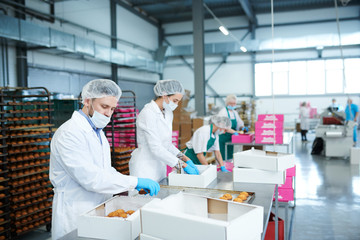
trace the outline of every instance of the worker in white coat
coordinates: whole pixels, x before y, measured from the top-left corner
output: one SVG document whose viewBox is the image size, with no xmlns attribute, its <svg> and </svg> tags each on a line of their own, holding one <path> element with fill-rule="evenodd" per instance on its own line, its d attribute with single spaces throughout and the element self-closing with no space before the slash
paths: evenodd
<svg viewBox="0 0 360 240">
<path fill-rule="evenodd" d="M 237 131 L 242 130 L 247 131 L 248 129 L 244 127 L 244 123 L 235 109 L 236 109 L 236 104 L 237 100 L 236 96 L 231 94 L 226 97 L 226 107 L 221 110 L 218 114 L 220 116 L 228 117 L 230 119 L 231 123 L 231 129 L 227 132 L 219 136 L 219 139 L 220 151 L 223 159 L 232 159 L 233 157 L 233 152 L 234 146 L 227 146 L 228 150 L 227 152 L 227 156 L 225 156 L 225 143 L 227 142 L 231 142 L 231 138 L 232 134 L 238 135 Z"/>
<path fill-rule="evenodd" d="M 136 188 L 138 190 L 143 189 L 147 191 L 152 195 L 156 194 L 160 189 L 159 184 L 150 179 L 144 179 L 123 175 L 111 167 L 110 146 L 102 130 L 108 123 L 121 95 L 121 90 L 117 84 L 110 80 L 100 79 L 90 81 L 84 86 L 82 92 L 82 101 L 84 106 L 80 111 L 75 111 L 70 119 L 58 128 L 53 137 L 51 144 L 50 169 L 50 179 L 54 189 L 52 224 L 52 239 L 58 239 L 62 238 L 71 239 L 76 238 L 77 220 L 78 216 L 90 210 L 99 204 L 107 200 L 115 194 Z"/>
<path fill-rule="evenodd" d="M 309 107 L 308 107 L 306 102 L 302 102 L 300 108 L 300 121 L 301 137 L 303 142 L 306 142 L 307 140 L 307 133 L 309 129 L 309 123 L 310 111 Z"/>
<path fill-rule="evenodd" d="M 219 146 L 219 135 L 231 130 L 231 122 L 228 117 L 218 116 L 212 116 L 210 120 L 210 125 L 205 125 L 196 130 L 193 135 L 190 141 L 186 143 L 187 149 L 186 147 L 185 155 L 188 157 L 196 164 L 209 165 L 205 158 L 207 152 L 214 152 L 215 158 L 219 164 L 222 172 L 229 172 L 225 167 L 220 151 Z"/>
<path fill-rule="evenodd" d="M 179 166 L 184 168 L 185 172 L 189 174 L 199 174 L 198 170 L 191 160 L 179 151 L 172 143 L 172 130 L 173 112 L 176 108 L 183 97 L 184 91 L 182 84 L 176 80 L 159 80 L 154 87 L 154 91 L 156 98 L 144 106 L 137 119 L 136 125 L 137 129 L 137 138 L 138 148 L 133 151 L 132 156 L 129 163 L 130 175 L 140 177 L 152 179 L 159 182 L 166 176 L 167 165 L 171 167 L 175 167 Z"/>
</svg>

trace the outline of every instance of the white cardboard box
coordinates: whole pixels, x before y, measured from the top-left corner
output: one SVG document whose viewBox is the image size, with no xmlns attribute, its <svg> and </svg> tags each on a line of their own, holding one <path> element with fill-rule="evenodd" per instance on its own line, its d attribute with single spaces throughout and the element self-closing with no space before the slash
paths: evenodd
<svg viewBox="0 0 360 240">
<path fill-rule="evenodd" d="M 168 176 L 169 185 L 176 186 L 195 187 L 204 188 L 206 187 L 213 181 L 217 178 L 217 169 L 216 165 L 196 165 L 200 173 L 199 175 L 192 175 L 184 173 L 180 174 L 179 174 L 175 172 L 171 172 Z"/>
<path fill-rule="evenodd" d="M 147 235 L 142 233 L 140 235 L 140 240 L 162 240 L 162 239 L 150 236 L 151 235 Z"/>
<path fill-rule="evenodd" d="M 286 171 L 268 171 L 255 169 L 247 168 L 235 168 L 234 166 L 233 171 L 233 181 L 235 182 L 254 183 L 258 183 L 279 184 L 284 184 L 286 179 Z"/>
<path fill-rule="evenodd" d="M 214 239 L 218 240 L 253 239 L 259 236 L 263 230 L 263 216 L 264 212 L 263 207 L 224 200 L 211 198 L 179 192 L 157 202 L 154 201 L 141 208 L 142 233 L 157 238 L 171 240 L 185 240 Z"/>
<path fill-rule="evenodd" d="M 287 154 L 274 152 L 270 152 L 261 150 L 251 149 L 246 151 L 234 153 L 234 167 L 241 167 L 272 171 L 283 171 L 294 166 L 295 164 L 295 158 L 294 154 Z"/>
<path fill-rule="evenodd" d="M 353 164 L 359 164 L 360 162 L 360 148 L 358 148 L 352 147 L 351 150 L 350 159 L 350 163 Z"/>
<path fill-rule="evenodd" d="M 147 197 L 138 197 L 116 196 L 99 205 L 94 209 L 87 212 L 78 217 L 78 236 L 81 237 L 104 239 L 124 239 L 122 240 L 136 239 L 139 235 L 141 231 L 140 208 L 154 199 Z M 117 217 L 105 217 L 111 212 L 118 209 L 124 209 L 125 211 L 132 210 L 136 211 L 132 214 L 125 219 Z"/>
</svg>

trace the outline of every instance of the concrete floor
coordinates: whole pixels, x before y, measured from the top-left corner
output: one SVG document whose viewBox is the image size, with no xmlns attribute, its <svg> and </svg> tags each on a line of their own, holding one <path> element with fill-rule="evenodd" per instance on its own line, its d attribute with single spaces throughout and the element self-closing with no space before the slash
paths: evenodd
<svg viewBox="0 0 360 240">
<path fill-rule="evenodd" d="M 305 143 L 301 142 L 300 134 L 295 134 L 295 149 L 297 169 L 296 186 L 296 207 L 289 209 L 289 220 L 293 217 L 292 225 L 291 239 L 298 240 L 360 240 L 360 180 L 359 165 L 350 165 L 349 159 L 335 158 L 325 158 L 324 156 L 310 155 L 314 134 L 309 133 L 308 138 L 309 142 Z M 47 240 L 51 239 L 50 233 L 43 229 L 39 229 L 18 238 L 22 240 Z M 284 208 L 280 208 L 279 213 L 280 217 L 284 218 L 285 213 Z"/>
</svg>

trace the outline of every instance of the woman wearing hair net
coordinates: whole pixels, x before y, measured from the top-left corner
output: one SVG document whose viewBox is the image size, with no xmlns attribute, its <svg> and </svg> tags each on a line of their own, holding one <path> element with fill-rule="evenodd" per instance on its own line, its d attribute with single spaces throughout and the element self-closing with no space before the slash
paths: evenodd
<svg viewBox="0 0 360 240">
<path fill-rule="evenodd" d="M 196 130 L 193 135 L 190 141 L 186 143 L 187 148 L 185 154 L 187 156 L 196 164 L 208 165 L 208 164 L 205 158 L 206 152 L 214 152 L 216 160 L 217 160 L 221 168 L 221 171 L 225 172 L 229 172 L 225 167 L 219 148 L 219 135 L 230 129 L 231 123 L 228 117 L 216 116 L 212 116 L 210 121 L 210 125 L 205 125 Z"/>
<path fill-rule="evenodd" d="M 102 130 L 109 122 L 114 110 L 121 95 L 121 90 L 117 84 L 110 80 L 100 79 L 90 81 L 84 86 L 82 91 L 83 107 L 80 111 L 75 111 L 70 119 L 59 127 L 55 133 L 51 142 L 50 169 L 50 179 L 54 189 L 52 224 L 52 239 L 73 239 L 77 238 L 76 227 L 77 229 L 77 217 L 81 214 L 92 209 L 99 204 L 107 200 L 115 194 L 134 189 L 144 189 L 149 191 L 151 196 L 157 193 L 161 189 L 158 183 L 150 179 L 144 179 L 123 175 L 111 167 L 110 146 Z"/>
<path fill-rule="evenodd" d="M 144 177 L 152 179 L 159 182 L 166 177 L 166 166 L 175 167 L 181 165 L 187 174 L 197 174 L 199 173 L 192 161 L 179 151 L 172 143 L 172 130 L 173 112 L 176 108 L 183 97 L 184 91 L 183 86 L 176 80 L 159 80 L 154 87 L 154 91 L 156 98 L 144 106 L 137 119 L 137 138 L 138 148 L 133 151 L 129 164 L 130 176 Z"/>
<path fill-rule="evenodd" d="M 220 149 L 223 159 L 232 159 L 233 157 L 233 146 L 228 146 L 228 153 L 226 157 L 225 155 L 225 143 L 231 141 L 231 135 L 233 134 L 237 135 L 239 133 L 235 132 L 241 129 L 248 131 L 247 130 L 247 128 L 244 128 L 244 124 L 239 115 L 235 110 L 236 109 L 236 105 L 237 99 L 235 95 L 228 95 L 226 98 L 226 107 L 221 110 L 218 115 L 221 116 L 227 117 L 230 119 L 231 123 L 231 129 L 225 133 L 220 135 L 219 138 Z"/>
</svg>

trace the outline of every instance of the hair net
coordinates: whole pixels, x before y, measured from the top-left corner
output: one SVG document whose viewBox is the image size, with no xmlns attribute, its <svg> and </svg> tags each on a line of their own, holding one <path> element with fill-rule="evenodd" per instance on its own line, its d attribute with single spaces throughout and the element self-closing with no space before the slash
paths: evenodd
<svg viewBox="0 0 360 240">
<path fill-rule="evenodd" d="M 113 96 L 117 98 L 119 100 L 121 96 L 122 92 L 120 88 L 114 81 L 106 79 L 96 79 L 89 82 L 83 87 L 81 95 L 83 104 L 85 99 L 98 98 Z"/>
<path fill-rule="evenodd" d="M 172 79 L 168 79 L 170 80 L 159 80 L 154 87 L 154 92 L 156 96 L 172 95 L 173 94 L 179 93 L 184 95 L 184 89 L 182 85 L 179 81 Z"/>
<path fill-rule="evenodd" d="M 225 100 L 226 104 L 227 106 L 230 101 L 235 101 L 236 103 L 237 99 L 236 96 L 232 94 L 230 96 L 229 94 L 226 98 L 226 102 Z"/>
<path fill-rule="evenodd" d="M 220 116 L 212 116 L 210 119 L 210 123 L 212 123 L 218 127 L 221 128 L 230 129 L 231 127 L 231 122 L 229 118 L 228 117 Z"/>
</svg>

